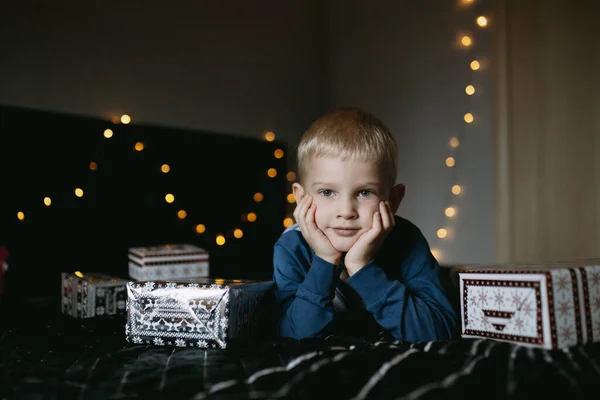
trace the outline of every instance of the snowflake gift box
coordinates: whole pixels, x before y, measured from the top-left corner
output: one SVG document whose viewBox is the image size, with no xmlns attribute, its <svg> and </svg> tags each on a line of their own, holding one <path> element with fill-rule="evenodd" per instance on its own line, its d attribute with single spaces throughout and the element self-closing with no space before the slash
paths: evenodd
<svg viewBox="0 0 600 400">
<path fill-rule="evenodd" d="M 165 346 L 212 348 L 224 349 L 231 345 L 245 344 L 269 334 L 269 319 L 272 315 L 273 293 L 273 283 L 269 281 L 231 280 L 201 278 L 172 281 L 130 281 L 127 285 L 127 320 L 125 330 L 126 340 L 131 343 Z"/>
<path fill-rule="evenodd" d="M 206 250 L 191 244 L 185 243 L 183 244 L 168 244 L 144 247 L 135 247 L 129 248 L 128 255 L 128 266 L 129 276 L 133 279 L 143 281 L 178 279 L 180 278 L 209 277 L 209 254 Z"/>
<path fill-rule="evenodd" d="M 125 314 L 126 308 L 126 286 L 127 280 L 99 273 L 82 273 L 78 271 L 73 273 L 62 272 L 61 277 L 61 286 L 62 292 L 61 305 L 62 313 L 77 318 L 88 318 L 106 315 L 114 315 Z"/>
<path fill-rule="evenodd" d="M 512 265 L 462 268 L 458 271 L 460 294 L 462 337 L 471 338 L 485 338 L 518 343 L 526 346 L 550 349 L 563 348 L 584 343 L 600 341 L 600 265 L 554 264 L 556 265 Z"/>
</svg>

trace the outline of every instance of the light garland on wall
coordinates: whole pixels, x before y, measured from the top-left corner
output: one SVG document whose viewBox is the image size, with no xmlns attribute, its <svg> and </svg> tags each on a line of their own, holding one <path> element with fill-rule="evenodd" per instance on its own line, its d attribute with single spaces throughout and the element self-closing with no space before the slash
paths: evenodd
<svg viewBox="0 0 600 400">
<path fill-rule="evenodd" d="M 431 244 L 431 252 L 440 263 L 444 257 L 442 252 L 439 248 L 441 241 L 453 238 L 455 234 L 454 226 L 459 210 L 458 206 L 460 198 L 464 195 L 466 189 L 465 184 L 459 181 L 457 165 L 462 147 L 467 134 L 467 129 L 477 121 L 477 116 L 473 114 L 472 105 L 472 100 L 477 90 L 475 75 L 483 69 L 482 60 L 480 56 L 473 56 L 474 44 L 473 35 L 468 33 L 460 33 L 458 36 L 458 42 L 457 47 L 461 50 L 466 52 L 469 62 L 464 64 L 468 67 L 470 72 L 469 81 L 465 87 L 464 92 L 468 99 L 467 104 L 467 108 L 462 116 L 463 123 L 461 125 L 462 128 L 456 136 L 452 136 L 448 141 L 449 153 L 445 159 L 445 163 L 446 167 L 451 168 L 451 176 L 452 182 L 445 194 L 444 223 L 436 230 L 436 238 Z M 475 29 L 480 29 L 488 27 L 489 22 L 488 17 L 483 15 L 477 15 L 474 20 Z M 466 8 L 473 6 L 476 0 L 459 0 L 459 6 Z"/>
<path fill-rule="evenodd" d="M 222 246 L 226 243 L 228 238 L 242 239 L 244 236 L 244 230 L 239 226 L 235 226 L 228 230 L 217 230 L 211 234 L 205 223 L 197 222 L 192 224 L 193 231 L 199 235 L 211 236 L 211 241 L 214 234 L 214 241 L 217 245 Z M 240 215 L 240 221 L 245 224 L 250 224 L 255 222 L 258 218 L 257 212 L 252 211 Z M 128 124 L 132 121 L 129 115 L 125 114 L 119 117 L 117 115 L 110 120 L 114 125 L 123 124 Z M 164 201 L 168 204 L 172 204 L 176 203 L 176 195 L 172 192 L 164 194 Z M 188 214 L 185 208 L 178 208 L 176 215 L 179 220 L 184 220 L 188 218 Z M 104 129 L 103 135 L 106 140 L 113 138 L 115 134 L 114 127 Z M 144 152 L 145 146 L 143 141 L 136 141 L 133 146 L 133 150 L 137 152 Z M 272 131 L 268 131 L 263 134 L 263 139 L 272 143 L 275 139 L 275 135 Z M 277 168 L 269 168 L 265 173 L 267 177 L 271 179 L 276 177 L 278 174 Z M 264 200 L 264 195 L 260 192 L 255 192 L 252 196 L 254 202 L 258 204 Z M 285 154 L 284 150 L 280 148 L 276 148 L 273 153 L 273 158 L 278 159 L 283 158 Z M 164 162 L 160 167 L 160 173 L 167 174 L 171 172 L 171 166 Z M 84 197 L 84 189 L 80 187 L 74 187 L 74 195 L 79 198 Z M 25 221 L 26 215 L 25 211 L 21 210 L 17 210 L 16 216 L 19 221 Z M 46 195 L 43 199 L 43 204 L 47 207 L 52 206 L 52 198 Z M 296 176 L 294 172 L 290 171 L 285 175 L 288 182 L 294 181 Z M 89 161 L 89 169 L 95 172 L 98 168 L 97 161 Z M 286 217 L 283 222 L 283 228 L 290 225 L 290 218 Z M 290 203 L 290 195 L 288 194 L 287 199 Z"/>
<path fill-rule="evenodd" d="M 286 173 L 286 181 L 288 182 L 287 186 L 290 192 L 286 196 L 287 205 L 288 211 L 286 211 L 286 216 L 282 222 L 284 228 L 291 226 L 295 221 L 289 212 L 289 208 L 291 204 L 295 203 L 295 199 L 293 194 L 291 191 L 291 185 L 296 179 L 296 174 L 292 169 Z M 268 141 L 273 141 L 275 138 L 275 133 L 269 131 L 264 134 L 264 139 Z M 274 153 L 275 158 L 283 158 L 283 150 L 277 149 Z"/>
</svg>

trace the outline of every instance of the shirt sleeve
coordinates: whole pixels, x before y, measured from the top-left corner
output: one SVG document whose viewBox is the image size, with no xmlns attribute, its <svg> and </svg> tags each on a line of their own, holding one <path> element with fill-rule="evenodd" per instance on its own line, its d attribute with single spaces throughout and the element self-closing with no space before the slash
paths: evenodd
<svg viewBox="0 0 600 400">
<path fill-rule="evenodd" d="M 342 267 L 336 266 L 316 256 L 314 257 L 310 266 L 302 266 L 301 261 L 286 248 L 277 244 L 274 248 L 274 270 L 275 296 L 280 309 L 278 328 L 279 335 L 283 337 L 290 337 L 298 340 L 302 339 L 322 336 L 325 329 L 333 321 L 334 315 L 332 301 L 335 295 L 335 290 Z"/>
<path fill-rule="evenodd" d="M 367 309 L 381 326 L 390 332 L 396 339 L 409 342 L 419 342 L 437 340 L 449 340 L 453 338 L 457 323 L 455 313 L 439 280 L 439 264 L 431 254 L 430 250 L 425 238 L 421 234 L 414 246 L 404 259 L 399 261 L 399 265 L 393 267 L 401 269 L 399 280 L 389 279 L 384 270 L 373 260 L 348 279 L 348 284 L 356 290 L 363 300 Z"/>
</svg>

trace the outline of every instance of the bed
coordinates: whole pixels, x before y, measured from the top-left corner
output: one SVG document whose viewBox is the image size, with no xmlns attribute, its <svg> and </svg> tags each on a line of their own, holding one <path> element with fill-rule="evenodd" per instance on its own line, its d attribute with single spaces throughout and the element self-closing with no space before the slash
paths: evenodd
<svg viewBox="0 0 600 400">
<path fill-rule="evenodd" d="M 243 348 L 209 349 L 137 345 L 125 341 L 123 316 L 103 316 L 83 320 L 61 315 L 56 301 L 48 298 L 4 298 L 0 308 L 0 394 L 3 399 L 135 399 L 143 398 L 198 399 L 377 399 L 490 398 L 523 399 L 532 397 L 582 399 L 597 398 L 597 388 L 600 377 L 600 342 L 559 350 L 544 350 L 493 340 L 459 339 L 442 342 L 408 343 L 386 339 L 367 341 L 360 338 L 335 336 L 301 341 L 282 338 L 266 338 Z"/>
</svg>

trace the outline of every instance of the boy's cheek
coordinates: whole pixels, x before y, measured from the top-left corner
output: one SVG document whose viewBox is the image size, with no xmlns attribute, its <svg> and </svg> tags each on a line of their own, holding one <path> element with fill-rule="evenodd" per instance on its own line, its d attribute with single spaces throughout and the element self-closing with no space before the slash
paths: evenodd
<svg viewBox="0 0 600 400">
<path fill-rule="evenodd" d="M 318 228 L 322 230 L 323 230 L 324 226 L 325 226 L 324 221 L 323 222 L 321 217 L 320 217 L 318 209 L 317 210 L 315 216 L 315 222 Z"/>
<path fill-rule="evenodd" d="M 315 214 L 315 222 L 318 228 L 322 230 L 327 225 L 326 223 L 327 217 L 326 219 L 326 214 L 323 209 L 319 209 L 318 205 Z"/>
</svg>

